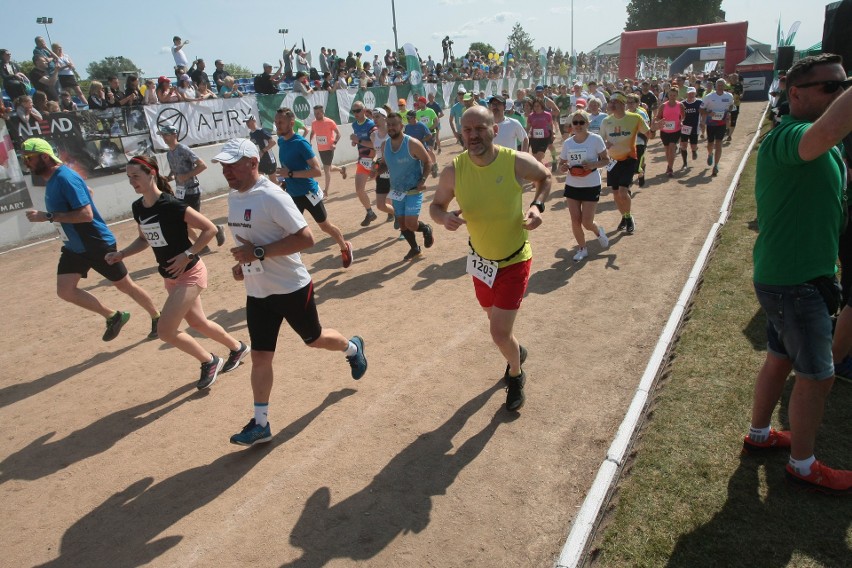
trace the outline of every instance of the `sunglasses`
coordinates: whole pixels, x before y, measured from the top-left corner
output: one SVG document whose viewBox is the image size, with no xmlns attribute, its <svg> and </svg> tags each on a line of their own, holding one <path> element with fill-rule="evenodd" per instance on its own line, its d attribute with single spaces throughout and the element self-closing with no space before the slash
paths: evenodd
<svg viewBox="0 0 852 568">
<path fill-rule="evenodd" d="M 576 125 L 574 126 L 580 125 L 584 125 L 588 123 L 584 121 L 572 121 L 572 125 Z"/>
<path fill-rule="evenodd" d="M 358 109 L 352 109 L 352 112 L 358 114 L 356 113 L 360 113 L 364 111 L 365 110 L 360 108 Z"/>
<path fill-rule="evenodd" d="M 847 79 L 843 81 L 832 80 L 822 81 L 818 81 L 800 84 L 794 86 L 798 88 L 807 88 L 815 86 L 822 86 L 823 93 L 828 94 L 835 93 L 837 90 L 842 88 L 844 90 L 852 86 L 852 79 Z"/>
</svg>

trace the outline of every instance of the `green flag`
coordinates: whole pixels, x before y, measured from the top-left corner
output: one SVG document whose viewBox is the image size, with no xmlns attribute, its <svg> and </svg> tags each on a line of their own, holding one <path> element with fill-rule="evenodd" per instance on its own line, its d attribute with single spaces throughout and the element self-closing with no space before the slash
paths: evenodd
<svg viewBox="0 0 852 568">
<path fill-rule="evenodd" d="M 409 73 L 409 81 L 412 91 L 418 96 L 425 96 L 425 91 L 423 84 L 420 61 L 415 48 L 411 43 L 406 43 L 402 46 L 406 57 L 406 68 Z"/>
</svg>

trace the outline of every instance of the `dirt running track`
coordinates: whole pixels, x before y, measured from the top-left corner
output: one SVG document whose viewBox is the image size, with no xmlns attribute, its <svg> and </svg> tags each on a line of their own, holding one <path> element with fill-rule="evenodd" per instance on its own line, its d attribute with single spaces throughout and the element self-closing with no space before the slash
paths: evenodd
<svg viewBox="0 0 852 568">
<path fill-rule="evenodd" d="M 270 408 L 273 443 L 247 450 L 227 443 L 252 415 L 248 364 L 220 378 L 208 393 L 196 393 L 197 362 L 160 342 L 144 340 L 150 326 L 146 313 L 95 275 L 82 282 L 109 306 L 130 310 L 134 315 L 115 342 L 102 343 L 103 320 L 56 298 L 54 290 L 58 240 L 0 256 L 5 348 L 0 353 L 0 461 L 2 566 L 157 566 L 278 567 L 548 567 L 554 564 L 572 521 L 630 401 L 647 360 L 757 124 L 763 104 L 744 104 L 734 142 L 725 146 L 720 177 L 711 179 L 703 146 L 690 168 L 667 181 L 659 139 L 651 142 L 648 184 L 634 195 L 636 234 L 614 234 L 618 216 L 609 192 L 601 200 L 598 219 L 610 233 L 611 248 L 602 252 L 592 240 L 588 261 L 576 265 L 568 213 L 561 197 L 562 177 L 556 180 L 542 227 L 532 233 L 533 273 L 517 325 L 517 336 L 529 350 L 526 406 L 517 417 L 506 412 L 500 383 L 505 363 L 494 346 L 465 269 L 466 232 L 451 233 L 436 226 L 436 243 L 418 262 L 402 262 L 406 247 L 387 222 L 361 229 L 362 212 L 354 194 L 354 180 L 335 179 L 328 204 L 331 219 L 354 242 L 356 259 L 351 269 L 341 270 L 336 246 L 311 222 L 318 244 L 302 257 L 314 277 L 322 325 L 365 337 L 369 368 L 364 380 L 353 382 L 343 355 L 307 349 L 285 323 L 275 363 L 276 381 Z M 246 342 L 243 285 L 230 279 L 231 256 L 222 248 L 205 257 L 212 281 L 203 298 L 207 314 Z M 133 277 L 162 304 L 166 294 L 149 250 L 128 260 Z M 218 223 L 226 219 L 226 199 L 204 203 L 204 212 Z M 134 223 L 114 226 L 120 244 L 135 237 Z M 438 158 L 443 166 L 460 151 L 453 143 Z M 204 338 L 201 343 L 223 355 L 224 349 Z"/>
</svg>

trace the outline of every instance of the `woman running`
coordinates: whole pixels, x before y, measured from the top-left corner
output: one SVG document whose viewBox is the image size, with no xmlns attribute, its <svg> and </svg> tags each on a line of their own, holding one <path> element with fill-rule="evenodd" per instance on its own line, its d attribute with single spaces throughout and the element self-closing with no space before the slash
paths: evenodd
<svg viewBox="0 0 852 568">
<path fill-rule="evenodd" d="M 677 152 L 680 139 L 682 124 L 685 117 L 685 109 L 682 103 L 677 100 L 679 92 L 677 86 L 668 88 L 667 97 L 667 101 L 661 105 L 657 111 L 655 127 L 660 129 L 660 137 L 665 149 L 667 164 L 666 176 L 673 177 L 673 166 Z"/>
<path fill-rule="evenodd" d="M 597 238 L 604 250 L 609 247 L 609 241 L 605 230 L 594 222 L 597 204 L 601 191 L 601 176 L 599 168 L 609 164 L 609 159 L 605 142 L 598 134 L 588 132 L 589 116 L 585 111 L 579 110 L 569 115 L 569 124 L 573 129 L 573 135 L 563 143 L 559 164 L 561 172 L 566 173 L 564 196 L 570 213 L 572 232 L 578 243 L 578 250 L 573 259 L 576 263 L 588 257 L 584 229 L 592 232 Z"/>
<path fill-rule="evenodd" d="M 553 122 L 552 114 L 545 110 L 544 103 L 541 99 L 535 99 L 532 104 L 532 113 L 528 116 L 527 129 L 530 139 L 530 149 L 534 156 L 543 164 L 544 156 L 548 146 L 552 144 L 553 140 L 553 132 L 552 128 Z"/>
<path fill-rule="evenodd" d="M 250 351 L 250 347 L 232 337 L 218 324 L 207 319 L 202 307 L 200 294 L 207 286 L 207 268 L 197 255 L 217 233 L 217 227 L 208 219 L 182 201 L 175 198 L 168 182 L 159 172 L 156 162 L 147 156 L 138 156 L 130 159 L 126 171 L 130 184 L 142 197 L 132 204 L 133 215 L 138 225 L 139 235 L 130 245 L 119 251 L 108 253 L 105 258 L 110 265 L 152 246 L 168 295 L 157 325 L 159 338 L 197 359 L 201 364 L 201 376 L 196 386 L 199 390 L 209 388 L 215 381 L 219 373 L 236 369 Z M 206 351 L 194 338 L 178 328 L 184 320 L 193 328 L 205 336 L 227 347 L 231 351 L 227 361 Z M 188 239 L 188 226 L 202 231 L 194 244 Z"/>
</svg>

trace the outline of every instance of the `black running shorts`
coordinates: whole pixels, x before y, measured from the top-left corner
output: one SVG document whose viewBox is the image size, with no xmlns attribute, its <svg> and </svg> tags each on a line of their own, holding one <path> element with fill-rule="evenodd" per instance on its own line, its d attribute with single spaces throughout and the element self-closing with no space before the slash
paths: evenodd
<svg viewBox="0 0 852 568">
<path fill-rule="evenodd" d="M 320 337 L 322 330 L 319 320 L 313 293 L 313 282 L 301 289 L 289 294 L 274 295 L 263 298 L 247 297 L 246 308 L 247 323 L 252 349 L 256 351 L 275 352 L 281 324 L 285 319 L 291 328 L 301 337 L 305 344 L 310 344 Z"/>
</svg>

